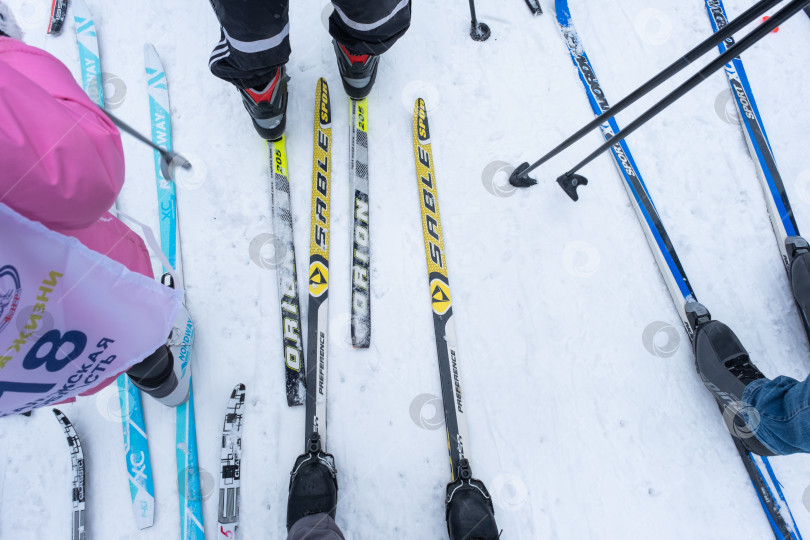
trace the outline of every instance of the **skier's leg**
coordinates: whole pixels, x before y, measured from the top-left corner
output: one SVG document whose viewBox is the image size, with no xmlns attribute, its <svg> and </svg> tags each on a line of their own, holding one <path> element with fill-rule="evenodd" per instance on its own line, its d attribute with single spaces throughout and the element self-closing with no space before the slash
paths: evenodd
<svg viewBox="0 0 810 540">
<path fill-rule="evenodd" d="M 755 429 L 756 438 L 775 453 L 781 455 L 797 453 L 810 453 L 810 379 L 800 382 L 789 377 L 781 376 L 772 380 L 762 379 L 752 382 L 745 390 L 742 401 L 749 407 L 747 414 L 749 426 Z"/>
<path fill-rule="evenodd" d="M 288 533 L 287 540 L 344 540 L 344 536 L 332 517 L 325 513 L 321 513 L 303 517 L 295 523 Z"/>
<path fill-rule="evenodd" d="M 332 0 L 335 10 L 330 19 L 329 28 L 332 38 L 344 87 L 349 96 L 355 99 L 361 99 L 367 96 L 370 92 L 375 80 L 380 55 L 389 49 L 407 30 L 410 24 L 411 12 L 411 0 Z"/>
<path fill-rule="evenodd" d="M 221 27 L 221 39 L 211 54 L 209 66 L 214 75 L 235 85 L 240 88 L 248 88 L 267 84 L 273 77 L 277 67 L 287 63 L 290 55 L 288 6 L 288 0 L 210 0 Z"/>
<path fill-rule="evenodd" d="M 330 17 L 329 28 L 330 33 L 337 42 L 345 46 L 353 53 L 379 55 L 388 50 L 409 28 L 411 16 L 411 0 L 333 0 L 335 11 Z"/>
<path fill-rule="evenodd" d="M 154 353 L 132 368 L 128 372 L 133 384 L 166 406 L 175 407 L 185 402 L 188 398 L 190 388 L 191 370 L 191 358 L 195 333 L 194 325 L 187 310 L 183 305 L 175 320 L 166 344 L 161 347 Z M 167 273 L 162 276 L 161 282 L 165 285 L 174 288 L 171 274 Z"/>
<path fill-rule="evenodd" d="M 290 57 L 288 0 L 210 0 L 221 27 L 221 38 L 211 54 L 209 66 L 214 75 L 233 84 L 239 89 L 244 105 L 251 116 L 255 128 L 261 137 L 270 140 L 277 140 L 283 135 L 286 121 L 287 87 L 287 76 L 284 66 Z"/>
</svg>

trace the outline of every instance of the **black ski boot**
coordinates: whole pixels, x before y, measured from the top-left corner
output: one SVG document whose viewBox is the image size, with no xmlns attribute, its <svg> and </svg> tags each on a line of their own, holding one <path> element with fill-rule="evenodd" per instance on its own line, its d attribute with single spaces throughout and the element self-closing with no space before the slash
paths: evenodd
<svg viewBox="0 0 810 540">
<path fill-rule="evenodd" d="M 283 136 L 286 125 L 286 114 L 288 95 L 287 85 L 289 78 L 286 74 L 286 66 L 280 66 L 276 71 L 274 77 L 265 85 L 255 88 L 239 89 L 244 105 L 251 117 L 255 128 L 259 135 L 266 140 L 275 141 Z"/>
<path fill-rule="evenodd" d="M 333 40 L 333 44 L 343 85 L 346 92 L 352 99 L 359 100 L 368 96 L 375 82 L 380 56 L 368 54 L 353 54 L 344 46 Z"/>
<path fill-rule="evenodd" d="M 718 321 L 713 321 L 707 309 L 696 301 L 685 306 L 689 321 L 695 329 L 694 347 L 697 370 L 706 387 L 712 392 L 722 412 L 730 432 L 748 451 L 761 455 L 770 456 L 775 455 L 755 437 L 756 426 L 751 427 L 746 421 L 742 414 L 746 406 L 741 399 L 747 385 L 765 377 L 751 361 L 748 354 L 737 337 L 729 327 Z"/>
<path fill-rule="evenodd" d="M 494 510 L 491 497 L 482 481 L 472 478 L 468 459 L 462 459 L 459 463 L 456 480 L 448 485 L 446 489 L 446 518 L 449 536 L 450 540 L 497 540 L 500 536 L 494 516 Z"/>
<path fill-rule="evenodd" d="M 287 515 L 287 526 L 288 532 L 299 519 L 309 515 L 324 513 L 330 516 L 334 519 L 336 511 L 338 489 L 334 459 L 332 455 L 322 451 L 320 438 L 317 433 L 313 433 L 308 442 L 308 451 L 297 458 L 291 473 L 289 489 Z"/>
<path fill-rule="evenodd" d="M 808 316 L 810 316 L 810 245 L 804 238 L 797 236 L 792 237 L 788 237 L 785 242 L 789 259 L 789 271 L 792 291 L 797 304 L 806 322 L 809 321 Z"/>
</svg>

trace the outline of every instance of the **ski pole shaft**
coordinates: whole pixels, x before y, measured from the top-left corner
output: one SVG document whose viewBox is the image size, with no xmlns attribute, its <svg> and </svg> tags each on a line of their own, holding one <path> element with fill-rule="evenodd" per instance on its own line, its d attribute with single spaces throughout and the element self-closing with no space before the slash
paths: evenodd
<svg viewBox="0 0 810 540">
<path fill-rule="evenodd" d="M 178 165 L 188 170 L 192 165 L 184 157 L 177 153 L 172 151 L 168 151 L 155 144 L 125 122 L 108 111 L 104 110 L 107 115 L 119 129 L 126 132 L 141 142 L 159 152 L 162 158 L 161 163 L 161 168 L 166 178 L 172 178 L 170 165 Z"/>
<path fill-rule="evenodd" d="M 491 36 L 491 29 L 484 23 L 479 23 L 476 16 L 475 9 L 474 0 L 469 0 L 471 16 L 471 25 L 470 34 L 472 39 L 476 41 L 485 41 Z"/>
<path fill-rule="evenodd" d="M 697 86 L 711 75 L 758 42 L 776 28 L 805 7 L 810 4 L 810 0 L 793 0 L 783 9 L 778 12 L 725 52 L 644 113 L 566 173 L 563 177 L 570 178 L 579 170 L 604 152 L 620 142 L 681 97 Z"/>
<path fill-rule="evenodd" d="M 675 62 L 663 70 L 608 110 L 594 119 L 531 165 L 525 169 L 521 169 L 519 173 L 522 178 L 581 139 L 591 131 L 630 106 L 681 71 L 723 41 L 762 15 L 770 9 L 784 0 L 761 0 L 717 32 L 710 36 Z"/>
</svg>

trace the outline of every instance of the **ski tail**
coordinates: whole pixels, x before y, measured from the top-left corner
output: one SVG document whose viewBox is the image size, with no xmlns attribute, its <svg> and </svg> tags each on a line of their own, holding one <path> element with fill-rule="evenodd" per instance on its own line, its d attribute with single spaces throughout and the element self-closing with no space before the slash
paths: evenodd
<svg viewBox="0 0 810 540">
<path fill-rule="evenodd" d="M 239 519 L 239 507 L 241 472 L 242 429 L 245 401 L 245 384 L 238 384 L 233 390 L 229 398 L 222 431 L 220 469 L 218 519 L 218 538 L 226 538 L 230 540 L 235 540 Z"/>
<path fill-rule="evenodd" d="M 153 480 L 150 455 L 143 411 L 143 407 L 140 390 L 135 386 L 125 373 L 118 377 L 117 382 L 122 418 L 126 465 L 128 472 L 129 483 L 132 507 L 136 525 L 141 530 L 152 526 L 154 522 L 155 502 Z"/>
<path fill-rule="evenodd" d="M 651 249 L 690 339 L 694 340 L 695 321 L 690 321 L 686 313 L 686 304 L 697 300 L 669 239 L 626 143 L 623 141 L 613 147 L 612 153 L 635 211 L 647 237 Z M 740 442 L 732 437 L 738 450 L 777 539 L 799 540 L 800 536 L 776 477 L 771 468 L 767 458 L 753 455 L 740 446 Z M 573 61 L 576 66 L 594 113 L 598 114 L 608 109 L 609 105 L 602 90 L 573 25 L 567 0 L 556 0 L 557 18 Z M 617 123 L 612 118 L 609 123 L 603 124 L 602 130 L 606 140 L 619 131 Z M 789 516 L 790 526 L 784 516 Z"/>
<path fill-rule="evenodd" d="M 533 15 L 539 15 L 543 13 L 541 5 L 539 0 L 525 0 L 526 3 Z"/>
<path fill-rule="evenodd" d="M 350 172 L 354 196 L 352 209 L 354 221 L 352 251 L 352 266 L 351 327 L 352 343 L 355 348 L 366 348 L 370 347 L 371 329 L 370 304 L 371 300 L 370 275 L 369 176 L 368 165 L 368 132 L 367 128 L 368 116 L 367 98 L 360 100 L 351 100 L 351 131 Z"/>
<path fill-rule="evenodd" d="M 52 0 L 51 13 L 47 33 L 50 34 L 57 35 L 61 33 L 66 18 L 68 1 L 66 0 Z"/>
<path fill-rule="evenodd" d="M 305 441 L 314 433 L 320 435 L 322 448 L 326 449 L 326 415 L 328 328 L 329 232 L 330 220 L 330 179 L 332 166 L 331 151 L 332 142 L 331 123 L 331 107 L 328 85 L 322 77 L 317 83 L 314 113 L 313 165 L 309 281 L 309 298 L 306 385 L 307 391 Z"/>
<path fill-rule="evenodd" d="M 294 240 L 289 178 L 285 137 L 282 136 L 278 141 L 268 141 L 271 177 L 271 186 L 274 254 L 275 258 L 267 263 L 267 267 L 275 267 L 281 312 L 283 351 L 285 366 L 285 386 L 288 407 L 305 404 L 304 354 Z"/>
<path fill-rule="evenodd" d="M 181 540 L 204 540 L 204 532 L 202 506 L 202 496 L 199 472 L 195 421 L 193 401 L 193 384 L 189 389 L 189 396 L 186 402 L 177 407 L 176 448 L 180 521 L 181 525 Z"/>
<path fill-rule="evenodd" d="M 81 443 L 74 426 L 61 410 L 54 408 L 53 413 L 61 425 L 65 433 L 70 450 L 72 474 L 72 521 L 71 536 L 72 540 L 85 540 L 86 532 L 85 467 L 83 451 Z"/>
<path fill-rule="evenodd" d="M 774 472 L 768 458 L 747 451 L 739 439 L 732 437 L 736 448 L 741 458 L 774 534 L 777 540 L 803 540 L 800 532 L 782 491 L 781 485 Z"/>
</svg>

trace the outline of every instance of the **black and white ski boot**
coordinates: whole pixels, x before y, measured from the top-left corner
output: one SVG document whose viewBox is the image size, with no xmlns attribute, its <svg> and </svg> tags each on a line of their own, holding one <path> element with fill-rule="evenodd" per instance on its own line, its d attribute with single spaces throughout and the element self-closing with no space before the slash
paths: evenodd
<svg viewBox="0 0 810 540">
<path fill-rule="evenodd" d="M 379 60 L 378 55 L 352 53 L 343 45 L 333 39 L 333 44 L 343 85 L 346 92 L 352 99 L 359 100 L 368 96 L 375 82 Z"/>
<path fill-rule="evenodd" d="M 792 291 L 797 304 L 805 321 L 810 321 L 807 316 L 810 316 L 810 244 L 803 238 L 799 236 L 795 236 L 786 238 L 785 244 L 787 249 L 790 279 Z"/>
<path fill-rule="evenodd" d="M 335 464 L 333 456 L 322 451 L 320 436 L 313 432 L 307 444 L 307 451 L 298 457 L 291 472 L 288 500 L 287 515 L 287 526 L 288 532 L 298 520 L 309 515 L 320 514 L 327 514 L 334 519 L 336 511 L 338 489 Z"/>
<path fill-rule="evenodd" d="M 742 395 L 748 384 L 765 377 L 751 361 L 747 352 L 733 331 L 726 325 L 721 322 L 712 320 L 708 311 L 702 304 L 691 302 L 685 306 L 688 319 L 695 330 L 694 348 L 697 370 L 706 387 L 712 392 L 722 412 L 730 432 L 748 451 L 761 455 L 770 456 L 775 455 L 755 437 L 757 420 L 755 411 L 742 402 Z M 742 414 L 748 413 L 749 423 Z"/>
<path fill-rule="evenodd" d="M 494 516 L 494 510 L 491 497 L 482 481 L 472 478 L 468 459 L 460 459 L 455 481 L 447 485 L 446 492 L 446 518 L 449 536 L 450 540 L 497 540 L 500 535 Z"/>
<path fill-rule="evenodd" d="M 171 407 L 176 407 L 187 401 L 190 391 L 191 369 L 191 358 L 195 333 L 194 325 L 187 310 L 183 304 L 175 320 L 167 342 L 151 355 L 128 370 L 128 374 L 134 385 L 164 405 Z M 175 288 L 171 275 L 167 273 L 162 276 L 161 281 L 167 287 Z"/>
<path fill-rule="evenodd" d="M 279 140 L 284 133 L 286 125 L 286 113 L 288 97 L 288 79 L 285 66 L 280 66 L 276 71 L 274 76 L 267 84 L 260 87 L 243 89 L 239 90 L 245 107 L 252 119 L 255 129 L 262 138 L 271 141 Z"/>
</svg>

